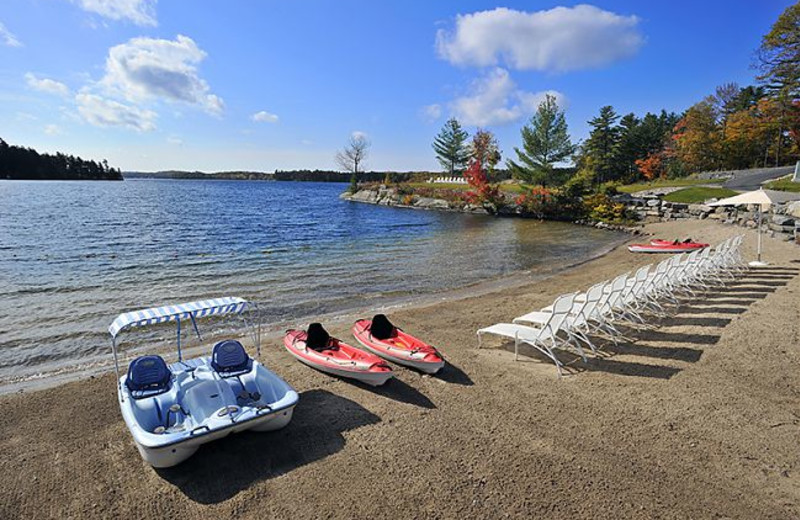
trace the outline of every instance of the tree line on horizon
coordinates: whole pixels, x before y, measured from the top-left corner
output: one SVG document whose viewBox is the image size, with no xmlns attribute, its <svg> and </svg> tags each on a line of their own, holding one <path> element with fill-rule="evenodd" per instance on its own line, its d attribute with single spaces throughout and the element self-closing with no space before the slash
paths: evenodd
<svg viewBox="0 0 800 520">
<path fill-rule="evenodd" d="M 588 121 L 591 131 L 587 140 L 576 143 L 570 137 L 564 115 L 553 96 L 547 95 L 531 118 L 520 130 L 521 146 L 512 148 L 516 157 L 506 159 L 506 165 L 512 176 L 526 184 L 547 187 L 566 186 L 574 191 L 589 191 L 610 183 L 629 183 L 660 178 L 678 178 L 697 172 L 788 165 L 800 159 L 800 2 L 785 10 L 762 40 L 757 52 L 758 84 L 741 87 L 734 83 L 722 84 L 713 93 L 680 114 L 664 110 L 639 116 L 633 113 L 620 116 L 611 105 L 601 107 L 597 116 Z M 433 140 L 433 149 L 444 172 L 451 176 L 463 174 L 473 162 L 478 162 L 490 181 L 501 154 L 495 136 L 488 130 L 478 129 L 472 139 L 456 118 L 450 118 Z M 554 166 L 570 161 L 575 169 L 559 169 Z"/>
<path fill-rule="evenodd" d="M 0 137 L 0 179 L 27 180 L 123 180 L 121 171 L 117 168 L 110 167 L 105 159 L 99 162 L 61 153 L 52 154 L 40 153 L 33 149 L 9 144 Z"/>
</svg>

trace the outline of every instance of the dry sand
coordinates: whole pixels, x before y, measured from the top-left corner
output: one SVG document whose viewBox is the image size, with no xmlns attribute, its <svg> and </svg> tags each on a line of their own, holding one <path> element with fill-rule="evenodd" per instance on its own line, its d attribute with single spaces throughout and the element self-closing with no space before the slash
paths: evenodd
<svg viewBox="0 0 800 520">
<path fill-rule="evenodd" d="M 683 305 L 677 314 L 650 330 L 630 330 L 631 343 L 604 346 L 604 355 L 571 365 L 569 375 L 559 380 L 553 366 L 538 358 L 515 362 L 511 353 L 496 340 L 477 350 L 474 330 L 548 304 L 557 294 L 582 288 L 657 258 L 630 254 L 624 248 L 552 278 L 502 292 L 396 311 L 392 316 L 404 329 L 436 343 L 451 364 L 434 378 L 397 367 L 397 378 L 378 390 L 332 378 L 298 364 L 276 342 L 265 349 L 263 360 L 302 394 L 292 422 L 281 432 L 235 435 L 203 447 L 185 463 L 168 470 L 154 470 L 140 459 L 118 410 L 111 373 L 41 391 L 0 397 L 0 451 L 3 471 L 0 477 L 0 518 L 380 518 L 800 518 L 800 307 L 800 247 L 766 240 L 767 257 L 773 264 Z M 715 242 L 742 230 L 707 221 L 654 224 L 648 230 L 666 237 L 691 235 Z M 342 338 L 350 337 L 343 322 L 331 330 Z M 754 233 L 748 232 L 747 246 L 754 244 Z"/>
</svg>

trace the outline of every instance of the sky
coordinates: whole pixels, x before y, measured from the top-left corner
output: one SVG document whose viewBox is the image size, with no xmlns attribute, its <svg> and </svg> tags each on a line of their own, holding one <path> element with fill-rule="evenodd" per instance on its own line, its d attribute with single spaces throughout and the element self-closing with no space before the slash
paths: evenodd
<svg viewBox="0 0 800 520">
<path fill-rule="evenodd" d="M 471 134 L 479 127 L 494 131 L 505 158 L 520 144 L 520 131 L 546 93 L 554 95 L 565 112 L 571 135 L 577 141 L 589 135 L 588 122 L 603 105 L 612 105 L 619 114 L 666 110 L 680 112 L 729 81 L 745 85 L 754 83 L 754 50 L 779 14 L 793 2 L 786 0 L 636 0 L 577 3 L 528 0 L 510 2 L 402 0 L 5 0 L 0 5 L 0 139 L 48 152 L 62 151 L 90 159 L 104 159 L 124 170 L 151 171 L 173 169 L 210 171 L 336 168 L 334 157 L 354 133 L 366 134 L 371 144 L 367 168 L 378 170 L 439 170 L 430 144 L 448 117 L 457 117 Z"/>
</svg>

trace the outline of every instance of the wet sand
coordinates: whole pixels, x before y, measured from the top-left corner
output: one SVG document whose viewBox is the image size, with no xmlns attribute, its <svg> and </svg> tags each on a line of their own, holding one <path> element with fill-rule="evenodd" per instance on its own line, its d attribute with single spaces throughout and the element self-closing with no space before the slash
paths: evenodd
<svg viewBox="0 0 800 520">
<path fill-rule="evenodd" d="M 226 517 L 257 518 L 717 518 L 800 518 L 800 370 L 800 247 L 766 239 L 764 256 L 774 264 L 683 304 L 677 313 L 647 329 L 629 329 L 630 342 L 603 345 L 603 355 L 569 365 L 568 375 L 558 380 L 554 366 L 537 357 L 516 361 L 503 343 L 488 338 L 484 349 L 476 349 L 475 330 L 549 304 L 560 293 L 574 291 L 659 258 L 628 253 L 624 248 L 555 276 L 501 291 L 397 310 L 390 315 L 403 328 L 436 344 L 450 362 L 438 376 L 427 376 L 397 367 L 397 378 L 378 390 L 330 377 L 299 364 L 272 339 L 261 359 L 302 393 L 293 421 L 283 430 L 267 434 L 243 433 L 204 446 L 189 461 L 169 470 L 154 470 L 142 461 L 120 416 L 111 373 L 43 390 L 0 397 L 0 451 L 4 463 L 0 483 L 0 518 Z M 664 237 L 693 236 L 715 243 L 742 230 L 705 221 L 653 224 L 647 230 Z M 332 321 L 330 331 L 343 338 L 349 337 L 347 320 Z M 751 254 L 755 236 L 748 231 L 747 252 Z"/>
</svg>

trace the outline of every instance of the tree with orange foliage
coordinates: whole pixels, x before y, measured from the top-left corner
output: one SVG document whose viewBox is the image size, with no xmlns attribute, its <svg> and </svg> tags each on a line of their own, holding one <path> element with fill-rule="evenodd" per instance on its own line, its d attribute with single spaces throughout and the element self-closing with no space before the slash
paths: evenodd
<svg viewBox="0 0 800 520">
<path fill-rule="evenodd" d="M 681 161 L 690 172 L 696 172 L 715 169 L 720 166 L 721 137 L 714 108 L 708 100 L 704 100 L 690 107 L 675 127 L 673 137 L 676 157 Z"/>
<path fill-rule="evenodd" d="M 637 159 L 635 163 L 640 173 L 648 180 L 652 180 L 658 178 L 664 178 L 666 175 L 666 171 L 661 152 L 655 152 L 649 154 L 645 159 Z"/>
</svg>

